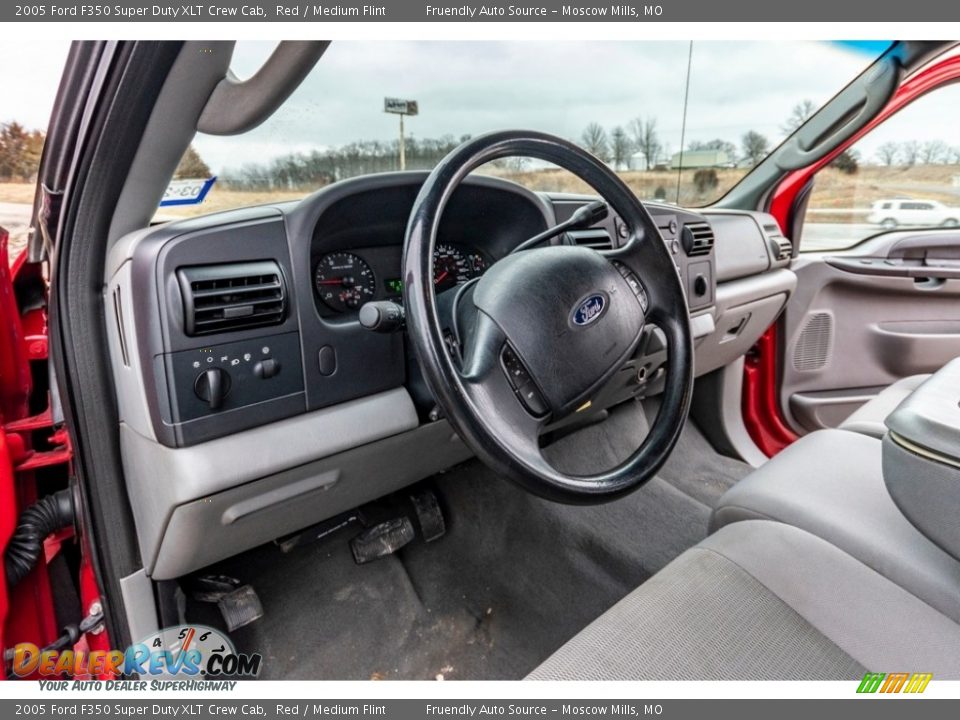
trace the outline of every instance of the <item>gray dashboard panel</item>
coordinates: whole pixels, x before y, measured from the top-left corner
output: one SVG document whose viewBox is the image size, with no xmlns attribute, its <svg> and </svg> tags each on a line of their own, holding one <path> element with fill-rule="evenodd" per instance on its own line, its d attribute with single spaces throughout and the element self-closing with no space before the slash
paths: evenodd
<svg viewBox="0 0 960 720">
<path fill-rule="evenodd" d="M 186 448 L 170 448 L 138 433 L 125 423 L 120 426 L 121 452 L 143 560 L 148 573 L 152 571 L 166 526 L 176 507 L 263 478 L 387 437 L 415 429 L 419 423 L 413 403 L 405 389 L 400 388 L 301 415 Z M 277 536 L 290 530 L 279 529 Z M 208 541 L 218 540 L 212 534 Z"/>
<path fill-rule="evenodd" d="M 406 387 L 402 335 L 379 335 L 363 330 L 354 319 L 321 317 L 314 302 L 312 273 L 315 230 L 327 209 L 351 194 L 401 186 L 417 187 L 425 172 L 371 176 L 329 186 L 300 203 L 240 210 L 176 223 L 131 234 L 115 246 L 108 261 L 107 320 L 121 412 L 121 451 L 145 569 L 152 578 L 172 578 L 353 507 L 441 470 L 471 454 L 443 421 L 420 426 L 417 408 Z M 294 312 L 276 332 L 300 331 L 304 362 L 305 412 L 186 447 L 172 447 L 169 438 L 157 436 L 157 420 L 172 417 L 164 393 L 162 368 L 155 367 L 158 350 L 185 345 L 176 323 L 183 314 L 170 284 L 171 268 L 184 262 L 177 249 L 183 239 L 200 239 L 185 257 L 203 263 L 253 259 L 260 253 L 278 257 L 290 285 Z M 754 262 L 752 276 L 713 285 L 694 314 L 698 376 L 743 354 L 776 315 L 797 281 L 789 270 L 773 269 L 768 256 L 765 263 Z M 467 184 L 507 191 L 528 201 L 542 214 L 545 227 L 555 219 L 551 198 L 494 178 L 470 177 Z M 716 235 L 725 248 L 755 244 L 764 219 L 750 214 L 716 213 L 709 218 L 738 216 L 754 231 Z M 321 345 L 343 341 L 336 375 L 322 379 L 310 362 Z M 652 209 L 662 219 L 700 217 L 687 211 L 659 206 Z M 723 278 L 709 254 L 696 259 L 710 265 L 710 274 Z M 242 258 L 227 253 L 235 231 Z M 269 249 L 256 243 L 261 229 L 268 229 Z M 676 259 L 682 272 L 688 271 L 689 259 L 682 251 Z M 253 337 L 257 331 L 239 331 L 228 339 Z M 675 235 L 664 238 L 677 254 Z M 111 304 L 114 295 L 121 300 L 120 313 Z M 372 385 L 357 381 L 372 377 Z"/>
<path fill-rule="evenodd" d="M 388 494 L 469 458 L 472 454 L 446 421 L 439 421 L 304 465 L 303 465 L 178 506 L 171 515 L 152 572 L 154 579 L 174 578 L 245 550 L 353 509 L 375 498 Z"/>
<path fill-rule="evenodd" d="M 713 227 L 716 239 L 715 248 L 718 282 L 733 280 L 761 273 L 769 269 L 788 265 L 789 261 L 775 261 L 770 252 L 766 226 L 773 228 L 778 226 L 775 219 L 766 213 L 707 210 L 703 213 Z"/>
</svg>

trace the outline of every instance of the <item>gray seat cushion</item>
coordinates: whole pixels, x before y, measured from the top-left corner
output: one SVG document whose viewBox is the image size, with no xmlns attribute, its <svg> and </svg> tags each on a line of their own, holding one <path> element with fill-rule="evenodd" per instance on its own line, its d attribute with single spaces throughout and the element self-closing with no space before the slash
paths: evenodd
<svg viewBox="0 0 960 720">
<path fill-rule="evenodd" d="M 863 405 L 839 425 L 840 429 L 857 432 L 881 439 L 886 432 L 885 420 L 907 396 L 908 396 L 931 375 L 916 375 L 904 378 L 887 387 L 874 398 Z"/>
<path fill-rule="evenodd" d="M 929 540 L 905 517 L 891 498 L 883 481 L 881 440 L 841 430 L 822 430 L 803 437 L 741 481 L 722 496 L 712 515 L 711 528 L 716 529 L 738 521 L 754 519 L 773 519 L 799 527 L 826 540 L 906 589 L 955 621 L 960 622 L 960 563 Z"/>
<path fill-rule="evenodd" d="M 867 669 L 878 672 L 918 667 L 940 679 L 960 678 L 960 626 L 862 563 L 823 540 L 795 527 L 768 521 L 746 521 L 726 527 L 686 552 L 567 643 L 528 677 L 534 680 L 765 680 L 860 679 Z"/>
</svg>

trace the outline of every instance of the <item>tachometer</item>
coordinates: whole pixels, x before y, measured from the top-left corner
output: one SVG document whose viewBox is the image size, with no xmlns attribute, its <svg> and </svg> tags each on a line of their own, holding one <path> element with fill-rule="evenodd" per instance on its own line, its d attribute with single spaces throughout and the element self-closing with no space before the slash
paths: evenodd
<svg viewBox="0 0 960 720">
<path fill-rule="evenodd" d="M 319 296 L 326 305 L 337 312 L 343 312 L 359 308 L 364 303 L 374 299 L 376 288 L 374 273 L 366 262 L 356 255 L 346 252 L 335 252 L 322 257 L 317 265 L 315 273 L 315 285 Z"/>
<path fill-rule="evenodd" d="M 434 257 L 434 276 L 435 290 L 439 292 L 477 277 L 486 270 L 486 262 L 479 253 L 469 253 L 450 245 L 441 243 L 436 246 Z"/>
</svg>

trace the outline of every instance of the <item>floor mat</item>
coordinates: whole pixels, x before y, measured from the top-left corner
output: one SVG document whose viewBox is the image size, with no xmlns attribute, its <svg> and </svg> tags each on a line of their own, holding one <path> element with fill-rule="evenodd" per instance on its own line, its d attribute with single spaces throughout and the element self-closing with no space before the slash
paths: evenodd
<svg viewBox="0 0 960 720">
<path fill-rule="evenodd" d="M 430 545 L 416 542 L 392 556 L 361 566 L 354 564 L 347 542 L 359 530 L 355 528 L 284 554 L 272 544 L 223 562 L 211 571 L 235 576 L 256 586 L 265 610 L 264 618 L 232 634 L 239 649 L 264 654 L 264 679 L 516 679 L 524 676 L 581 629 L 685 549 L 705 537 L 711 499 L 750 469 L 744 464 L 719 458 L 692 424 L 684 432 L 681 448 L 656 478 L 632 495 L 607 505 L 579 507 L 549 503 L 520 490 L 476 461 L 466 463 L 432 480 L 449 522 L 446 536 Z M 565 441 L 551 451 L 563 462 L 594 464 L 613 459 L 647 430 L 633 408 L 603 424 L 578 433 L 585 442 Z M 190 619 L 217 624 L 214 608 L 190 603 Z"/>
</svg>

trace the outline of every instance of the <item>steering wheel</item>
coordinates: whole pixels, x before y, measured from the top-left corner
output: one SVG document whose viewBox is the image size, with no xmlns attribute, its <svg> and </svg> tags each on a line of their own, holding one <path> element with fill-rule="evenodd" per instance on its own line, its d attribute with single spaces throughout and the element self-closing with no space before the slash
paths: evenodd
<svg viewBox="0 0 960 720">
<path fill-rule="evenodd" d="M 404 297 L 408 334 L 426 381 L 438 405 L 458 433 L 484 463 L 531 492 L 554 501 L 583 504 L 605 502 L 627 494 L 650 480 L 674 448 L 689 410 L 693 381 L 693 357 L 687 304 L 678 272 L 651 216 L 629 188 L 603 162 L 570 142 L 547 134 L 524 131 L 500 131 L 476 137 L 455 148 L 429 175 L 414 203 L 405 236 L 403 259 Z M 533 157 L 559 165 L 589 183 L 610 205 L 630 231 L 623 246 L 606 252 L 573 245 L 555 245 L 521 251 L 501 259 L 454 301 L 454 333 L 441 318 L 441 309 L 434 291 L 433 256 L 442 212 L 460 182 L 472 171 L 486 162 L 513 156 Z M 554 469 L 541 454 L 539 439 L 546 425 L 588 407 L 592 397 L 635 354 L 646 321 L 654 322 L 666 336 L 668 356 L 661 407 L 641 445 L 618 467 L 591 475 L 570 475 Z"/>
</svg>

